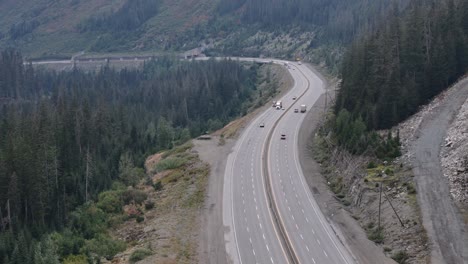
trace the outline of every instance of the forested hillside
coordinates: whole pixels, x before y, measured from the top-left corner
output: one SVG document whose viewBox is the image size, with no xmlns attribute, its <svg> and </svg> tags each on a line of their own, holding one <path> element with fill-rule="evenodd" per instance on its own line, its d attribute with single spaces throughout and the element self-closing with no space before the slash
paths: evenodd
<svg viewBox="0 0 468 264">
<path fill-rule="evenodd" d="M 318 28 L 320 33 L 318 41 L 331 40 L 346 43 L 352 41 L 354 37 L 362 30 L 367 31 L 371 30 L 377 26 L 380 20 L 384 19 L 392 3 L 396 3 L 403 8 L 407 6 L 408 0 L 388 1 L 390 0 L 376 0 L 372 1 L 366 0 L 347 1 L 339 0 L 292 0 L 269 1 L 267 0 L 221 0 L 217 7 L 218 13 L 223 14 L 239 10 L 242 18 L 243 22 L 248 24 L 259 23 L 267 27 L 287 27 L 293 24 L 297 24 L 309 29 Z"/>
<path fill-rule="evenodd" d="M 182 0 L 167 1 L 129 0 L 104 0 L 99 2 L 86 0 L 62 1 L 21 1 L 5 0 L 0 3 L 0 47 L 14 46 L 24 51 L 28 56 L 39 57 L 51 57 L 70 56 L 81 51 L 92 52 L 180 52 L 199 46 L 201 42 L 210 43 L 212 54 L 256 56 L 262 55 L 289 58 L 293 58 L 295 54 L 313 57 L 319 61 L 328 60 L 339 61 L 342 53 L 341 48 L 352 41 L 358 33 L 371 31 L 376 28 L 380 20 L 385 19 L 393 1 L 387 0 L 358 0 L 354 1 L 336 0 L 329 1 L 319 0 L 282 0 L 278 1 L 252 0 L 220 0 L 216 1 L 198 0 L 194 1 Z M 401 9 L 407 6 L 408 0 L 396 0 Z M 317 49 L 325 49 L 314 56 Z M 338 53 L 332 55 L 326 53 Z"/>
<path fill-rule="evenodd" d="M 413 1 L 408 9 L 401 10 L 395 5 L 389 16 L 375 32 L 365 35 L 354 42 L 345 56 L 341 72 L 342 82 L 335 109 L 338 119 L 342 123 L 341 130 L 352 131 L 357 127 L 362 127 L 366 130 L 389 128 L 417 111 L 418 107 L 449 86 L 468 71 L 468 1 L 446 0 L 444 1 Z M 361 136 L 361 140 L 366 141 L 366 137 Z"/>
<path fill-rule="evenodd" d="M 37 242 L 43 233 L 68 227 L 70 232 L 59 251 L 63 254 L 79 253 L 76 237 L 91 239 L 97 235 L 90 228 L 89 218 L 102 217 L 97 215 L 82 216 L 84 212 L 73 212 L 76 207 L 95 198 L 100 191 L 107 189 L 117 180 L 128 185 L 133 185 L 145 174 L 141 168 L 147 156 L 161 150 L 170 148 L 204 132 L 220 128 L 229 121 L 245 112 L 254 93 L 258 65 L 244 66 L 232 61 L 181 62 L 167 58 L 149 62 L 142 69 L 115 71 L 107 67 L 96 73 L 87 73 L 76 70 L 69 72 L 57 72 L 36 71 L 30 66 L 24 66 L 21 54 L 9 49 L 0 54 L 0 220 L 0 261 L 11 260 L 1 263 L 49 263 L 33 261 L 37 254 L 50 254 L 49 240 L 44 242 L 49 251 L 43 250 Z"/>
</svg>

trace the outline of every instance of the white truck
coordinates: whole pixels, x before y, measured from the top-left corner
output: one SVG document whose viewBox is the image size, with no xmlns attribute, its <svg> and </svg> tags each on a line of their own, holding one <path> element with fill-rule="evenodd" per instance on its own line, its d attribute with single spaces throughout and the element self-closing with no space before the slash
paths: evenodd
<svg viewBox="0 0 468 264">
<path fill-rule="evenodd" d="M 277 101 L 276 104 L 276 109 L 278 109 L 278 110 L 282 108 L 282 102 L 281 101 Z"/>
<path fill-rule="evenodd" d="M 305 106 L 304 104 L 300 106 L 300 111 L 301 113 L 305 113 L 306 111 L 306 104 Z"/>
</svg>

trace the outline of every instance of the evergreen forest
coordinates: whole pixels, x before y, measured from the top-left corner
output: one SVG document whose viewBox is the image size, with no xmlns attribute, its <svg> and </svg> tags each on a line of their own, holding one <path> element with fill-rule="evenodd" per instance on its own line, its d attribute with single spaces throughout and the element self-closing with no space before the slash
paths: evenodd
<svg viewBox="0 0 468 264">
<path fill-rule="evenodd" d="M 80 246 L 85 242 L 76 242 L 77 236 L 83 239 L 94 239 L 96 245 L 108 243 L 92 227 L 106 222 L 97 210 L 88 210 L 79 206 L 96 199 L 99 192 L 109 189 L 116 180 L 131 186 L 144 175 L 143 162 L 148 155 L 171 148 L 205 132 L 217 129 L 246 112 L 250 99 L 254 93 L 258 65 L 243 65 L 233 61 L 205 61 L 181 62 L 169 57 L 147 62 L 143 68 L 117 71 L 106 66 L 97 72 L 84 72 L 77 69 L 67 72 L 44 71 L 24 64 L 21 54 L 13 50 L 6 50 L 0 54 L 0 221 L 0 262 L 5 264 L 52 263 L 64 256 L 80 253 Z M 65 232 L 54 239 L 43 235 L 56 230 Z"/>
<path fill-rule="evenodd" d="M 402 11 L 395 5 L 382 25 L 372 33 L 363 35 L 352 44 L 345 55 L 343 60 L 341 73 L 342 81 L 335 108 L 337 119 L 341 124 L 336 127 L 339 140 L 356 152 L 363 152 L 370 138 L 361 131 L 390 128 L 405 119 L 418 110 L 419 106 L 426 103 L 435 96 L 455 82 L 468 71 L 468 2 L 455 0 L 435 1 L 420 1 L 411 1 L 410 6 Z M 360 135 L 349 135 L 360 130 Z M 354 142 L 350 142 L 351 138 L 355 138 Z"/>
<path fill-rule="evenodd" d="M 234 12 L 238 12 L 243 23 L 248 24 L 259 24 L 263 28 L 287 28 L 292 25 L 300 25 L 306 30 L 320 29 L 318 30 L 319 37 L 310 45 L 314 46 L 319 43 L 350 43 L 357 34 L 364 32 L 368 32 L 376 28 L 392 7 L 392 3 L 397 4 L 401 8 L 405 8 L 410 1 L 406 0 L 398 0 L 394 1 L 382 0 L 357 0 L 353 1 L 333 0 L 281 0 L 277 1 L 259 0 L 221 0 L 217 6 L 217 10 L 220 15 Z"/>
</svg>

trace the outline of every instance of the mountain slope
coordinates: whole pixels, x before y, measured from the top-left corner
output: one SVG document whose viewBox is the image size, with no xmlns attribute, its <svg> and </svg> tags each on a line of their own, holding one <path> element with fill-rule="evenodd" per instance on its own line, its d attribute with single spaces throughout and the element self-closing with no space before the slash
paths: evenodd
<svg viewBox="0 0 468 264">
<path fill-rule="evenodd" d="M 71 55 L 80 51 L 95 52 L 160 52 L 188 50 L 198 46 L 201 42 L 210 43 L 213 54 L 226 54 L 250 56 L 298 57 L 319 58 L 330 65 L 339 61 L 343 45 L 347 45 L 358 33 L 372 31 L 389 10 L 391 0 L 359 0 L 350 2 L 343 0 L 323 1 L 325 0 L 301 1 L 280 0 L 272 2 L 261 0 L 219 0 L 215 1 L 201 0 L 100 0 L 96 1 L 84 0 L 55 1 L 49 0 L 27 1 L 3 0 L 0 4 L 0 48 L 13 46 L 21 49 L 24 54 L 35 57 Z M 397 0 L 398 4 L 403 8 L 407 5 L 408 0 Z"/>
</svg>

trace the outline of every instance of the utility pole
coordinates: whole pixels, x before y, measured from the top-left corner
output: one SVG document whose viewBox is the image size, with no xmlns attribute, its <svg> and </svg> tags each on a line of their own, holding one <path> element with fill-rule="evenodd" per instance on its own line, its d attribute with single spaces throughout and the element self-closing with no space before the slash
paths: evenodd
<svg viewBox="0 0 468 264">
<path fill-rule="evenodd" d="M 383 181 L 381 181 L 380 184 L 380 188 L 379 201 L 379 205 L 378 220 L 378 228 L 380 231 L 381 223 L 381 203 L 382 193 L 382 189 Z"/>
</svg>

